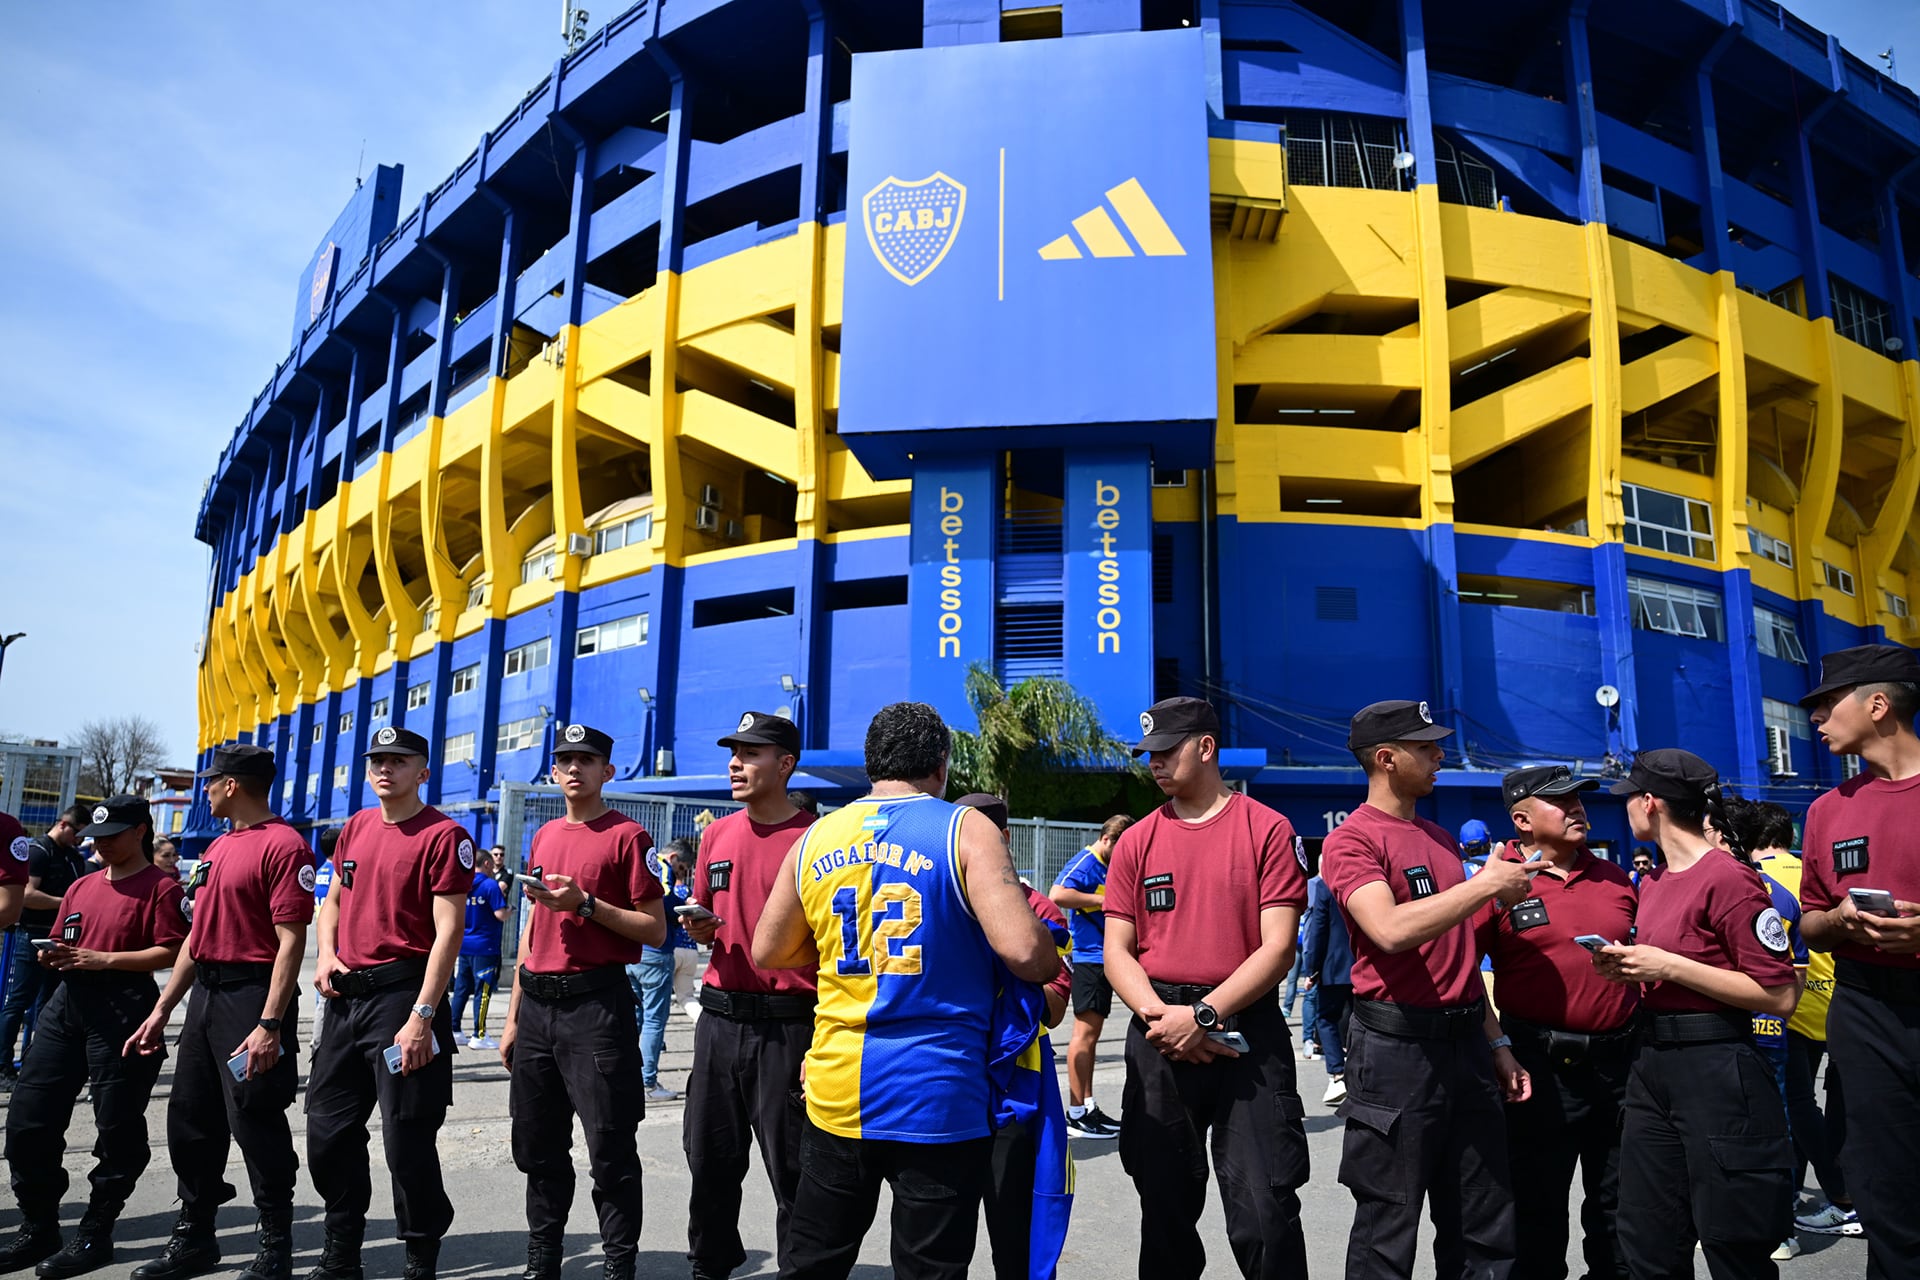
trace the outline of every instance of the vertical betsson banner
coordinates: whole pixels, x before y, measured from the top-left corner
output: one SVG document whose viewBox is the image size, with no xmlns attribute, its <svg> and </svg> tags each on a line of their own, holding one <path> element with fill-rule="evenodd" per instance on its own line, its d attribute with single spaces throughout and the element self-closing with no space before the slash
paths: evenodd
<svg viewBox="0 0 1920 1280">
<path fill-rule="evenodd" d="M 1065 466 L 1064 543 L 1064 639 L 1066 664 L 1076 688 L 1095 702 L 1107 727 L 1121 737 L 1131 737 L 1138 713 L 1153 701 L 1151 462 L 1146 448 L 1069 452 Z"/>
<path fill-rule="evenodd" d="M 968 665 L 993 662 L 995 500 L 998 495 L 999 459 L 990 454 L 932 462 L 917 468 L 912 492 L 909 595 L 910 631 L 909 691 L 913 699 L 934 705 L 945 716 L 967 722 L 964 683 Z"/>
<path fill-rule="evenodd" d="M 1216 402 L 1205 77 L 1202 35 L 1196 29 L 857 54 L 854 59 L 839 431 L 875 474 L 907 474 L 906 457 L 969 433 L 1085 426 L 1097 444 L 1148 439 L 1144 424 L 1160 424 L 1156 443 L 1181 432 L 1211 432 Z"/>
</svg>

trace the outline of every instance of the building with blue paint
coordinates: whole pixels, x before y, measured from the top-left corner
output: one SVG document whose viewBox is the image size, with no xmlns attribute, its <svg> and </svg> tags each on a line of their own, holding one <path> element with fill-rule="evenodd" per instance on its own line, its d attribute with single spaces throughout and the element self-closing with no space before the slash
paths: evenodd
<svg viewBox="0 0 1920 1280">
<path fill-rule="evenodd" d="M 1205 693 L 1225 712 L 1234 774 L 1316 836 L 1363 798 L 1343 737 L 1351 710 L 1379 697 L 1423 697 L 1456 733 L 1433 816 L 1501 825 L 1499 772 L 1541 758 L 1607 772 L 1641 747 L 1687 745 L 1741 790 L 1801 806 L 1842 775 L 1796 708 L 1820 651 L 1870 640 L 1920 641 L 1909 606 L 1920 586 L 1920 99 L 1769 0 L 1063 0 L 649 0 L 619 15 L 563 60 L 430 192 L 407 197 L 398 166 L 379 168 L 321 240 L 296 290 L 294 345 L 217 459 L 196 532 L 213 549 L 199 748 L 246 737 L 281 753 L 283 811 L 298 823 L 335 823 L 370 800 L 357 762 L 372 730 L 403 723 L 436 743 L 431 797 L 488 830 L 489 794 L 543 772 L 554 724 L 580 718 L 616 735 L 620 788 L 700 794 L 725 786 L 720 737 L 746 708 L 789 710 L 807 741 L 803 786 L 857 786 L 862 732 L 877 706 L 917 696 L 970 725 L 959 684 L 968 664 L 1071 679 L 1124 737 L 1142 706 L 1170 693 Z M 1597 834 L 1624 843 L 1622 815 L 1603 809 Z"/>
</svg>

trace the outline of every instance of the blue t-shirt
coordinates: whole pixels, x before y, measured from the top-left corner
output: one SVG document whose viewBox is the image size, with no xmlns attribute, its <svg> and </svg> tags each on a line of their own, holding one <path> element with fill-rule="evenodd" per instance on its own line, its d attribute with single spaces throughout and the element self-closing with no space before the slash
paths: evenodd
<svg viewBox="0 0 1920 1280">
<path fill-rule="evenodd" d="M 1072 943 L 1071 959 L 1076 963 L 1103 964 L 1105 911 L 1067 911 Z M 1071 859 L 1054 883 L 1079 892 L 1104 897 L 1108 867 L 1089 847 Z"/>
<path fill-rule="evenodd" d="M 466 923 L 461 952 L 463 956 L 500 956 L 503 922 L 493 914 L 505 908 L 506 902 L 498 882 L 483 873 L 475 872 L 467 903 Z"/>
<path fill-rule="evenodd" d="M 687 883 L 675 883 L 671 877 L 671 868 L 667 866 L 663 886 L 664 893 L 663 908 L 665 913 L 667 930 L 663 945 L 658 948 L 648 946 L 644 948 L 647 953 L 656 954 L 681 949 L 698 950 L 674 909 L 692 900 L 691 885 Z"/>
<path fill-rule="evenodd" d="M 1761 877 L 1770 897 L 1772 905 L 1785 925 L 1790 945 L 1792 963 L 1798 968 L 1809 964 L 1809 952 L 1801 933 L 1801 907 L 1795 895 L 1772 877 L 1762 872 Z M 1752 1016 L 1754 1044 L 1771 1058 L 1783 1059 L 1786 1051 L 1786 1017 L 1756 1012 Z"/>
<path fill-rule="evenodd" d="M 333 864 L 331 858 L 318 863 L 315 872 L 315 883 L 314 890 L 317 903 L 324 901 L 330 889 L 333 878 Z"/>
</svg>

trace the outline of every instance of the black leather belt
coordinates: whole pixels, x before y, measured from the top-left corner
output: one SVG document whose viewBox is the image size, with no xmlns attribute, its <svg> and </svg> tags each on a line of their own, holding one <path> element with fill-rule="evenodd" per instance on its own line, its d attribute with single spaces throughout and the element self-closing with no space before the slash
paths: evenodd
<svg viewBox="0 0 1920 1280">
<path fill-rule="evenodd" d="M 349 997 L 363 997 L 411 982 L 417 984 L 427 973 L 427 960 L 417 957 L 403 959 L 364 968 L 336 973 L 330 981 L 337 994 Z"/>
<path fill-rule="evenodd" d="M 1373 999 L 1355 999 L 1352 1016 L 1370 1030 L 1400 1039 L 1437 1040 L 1465 1039 L 1484 1032 L 1485 1018 L 1483 1001 L 1477 1000 L 1468 1005 L 1453 1007 L 1431 1007 L 1408 1005 Z"/>
<path fill-rule="evenodd" d="M 1645 1024 L 1646 1043 L 1658 1045 L 1725 1043 L 1749 1039 L 1752 1028 L 1752 1014 L 1733 1010 L 1680 1013 L 1655 1013 L 1648 1016 Z"/>
<path fill-rule="evenodd" d="M 818 1001 L 811 995 L 772 993 L 733 992 L 702 984 L 699 990 L 699 1000 L 702 1010 L 733 1021 L 741 1022 L 812 1019 Z"/>
<path fill-rule="evenodd" d="M 1619 1052 L 1632 1048 L 1639 1030 L 1632 1020 L 1618 1028 L 1602 1032 L 1577 1032 L 1531 1022 L 1504 1014 L 1500 1019 L 1503 1032 L 1517 1039 L 1524 1038 L 1543 1045 L 1554 1062 L 1564 1066 L 1578 1065 L 1599 1054 Z"/>
<path fill-rule="evenodd" d="M 1891 1003 L 1920 1004 L 1920 970 L 1902 969 L 1870 964 L 1848 957 L 1837 957 L 1835 963 L 1835 979 L 1841 985 Z"/>
<path fill-rule="evenodd" d="M 195 962 L 195 980 L 212 990 L 270 980 L 274 965 L 270 962 Z"/>
<path fill-rule="evenodd" d="M 1204 1000 L 1218 984 L 1209 985 L 1168 983 L 1150 979 L 1150 984 L 1163 1003 L 1171 1006 L 1190 1005 Z M 1274 988 L 1258 995 L 1243 1008 L 1240 1013 L 1222 1016 L 1217 1030 L 1224 1032 L 1238 1030 L 1241 1016 L 1268 1006 L 1278 1006 L 1278 989 Z"/>
<path fill-rule="evenodd" d="M 521 967 L 518 972 L 518 981 L 523 994 L 550 1003 L 564 1000 L 620 985 L 626 985 L 629 979 L 623 966 L 606 966 L 581 972 L 562 974 L 540 974 Z"/>
</svg>

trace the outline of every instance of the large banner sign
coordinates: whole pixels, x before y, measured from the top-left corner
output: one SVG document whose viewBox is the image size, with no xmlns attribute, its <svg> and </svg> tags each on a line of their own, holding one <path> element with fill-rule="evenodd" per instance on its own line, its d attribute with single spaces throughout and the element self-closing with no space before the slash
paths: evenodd
<svg viewBox="0 0 1920 1280">
<path fill-rule="evenodd" d="M 873 466 L 896 472 L 909 446 L 901 436 L 1013 427 L 1205 422 L 1210 431 L 1216 408 L 1204 65 L 1201 33 L 1197 29 L 860 54 L 854 59 L 839 433 Z"/>
</svg>

